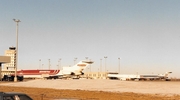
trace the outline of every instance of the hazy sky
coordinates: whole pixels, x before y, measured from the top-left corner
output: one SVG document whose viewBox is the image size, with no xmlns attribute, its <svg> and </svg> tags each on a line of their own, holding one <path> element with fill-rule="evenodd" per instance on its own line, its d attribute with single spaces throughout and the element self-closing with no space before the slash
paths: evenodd
<svg viewBox="0 0 180 100">
<path fill-rule="evenodd" d="M 121 58 L 120 63 L 120 70 L 122 74 L 134 74 L 138 72 L 140 74 L 163 73 L 168 71 L 172 71 L 172 77 L 180 77 L 180 5 L 180 0 L 0 0 L 0 35 L 0 55 L 4 55 L 5 50 L 9 49 L 10 46 L 16 46 L 16 23 L 12 20 L 13 18 L 22 20 L 19 24 L 19 56 L 18 69 L 37 69 L 41 68 L 48 69 L 48 59 L 50 59 L 51 64 L 51 68 L 57 69 L 58 61 L 61 57 L 61 66 L 69 66 L 74 64 L 74 58 L 77 58 L 77 62 L 83 60 L 87 57 L 95 62 L 91 67 L 91 71 L 97 71 L 100 67 L 100 59 L 102 59 L 102 66 L 104 71 L 105 61 L 104 56 L 107 56 L 106 62 L 107 70 L 110 71 L 118 71 L 118 58 Z M 39 61 L 41 58 L 41 64 Z"/>
</svg>

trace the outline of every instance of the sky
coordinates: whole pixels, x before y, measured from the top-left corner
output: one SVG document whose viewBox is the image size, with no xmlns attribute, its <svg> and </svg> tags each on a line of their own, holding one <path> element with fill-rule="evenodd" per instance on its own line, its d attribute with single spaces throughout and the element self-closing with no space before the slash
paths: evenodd
<svg viewBox="0 0 180 100">
<path fill-rule="evenodd" d="M 100 70 L 105 71 L 105 66 L 107 71 L 116 72 L 120 71 L 121 74 L 162 74 L 168 71 L 172 71 L 171 77 L 180 77 L 180 27 L 180 0 L 13 0 L 0 0 L 0 13 L 1 11 L 0 20 L 0 55 L 4 55 L 5 51 L 9 49 L 12 46 L 16 46 L 16 23 L 11 19 L 18 19 L 22 21 L 19 23 L 18 42 L 18 69 L 47 69 L 49 66 L 49 58 L 50 60 L 50 69 L 57 69 L 59 64 L 60 67 L 65 66 L 73 66 L 73 64 L 86 59 L 87 56 L 89 60 L 91 60 L 95 62 L 88 68 L 84 71 L 96 71 Z M 105 61 L 104 56 L 108 56 Z M 75 57 L 78 60 L 74 61 Z"/>
</svg>

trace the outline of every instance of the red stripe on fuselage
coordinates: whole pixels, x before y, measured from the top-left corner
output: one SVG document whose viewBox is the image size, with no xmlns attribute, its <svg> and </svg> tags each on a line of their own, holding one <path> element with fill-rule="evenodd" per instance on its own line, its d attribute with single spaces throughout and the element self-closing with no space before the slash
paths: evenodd
<svg viewBox="0 0 180 100">
<path fill-rule="evenodd" d="M 81 67 L 85 67 L 87 65 L 85 64 L 77 64 L 77 66 Z"/>
<path fill-rule="evenodd" d="M 59 70 L 21 70 L 16 72 L 18 73 L 16 74 L 25 75 L 40 75 L 44 74 L 55 75 L 59 73 L 61 71 Z"/>
</svg>

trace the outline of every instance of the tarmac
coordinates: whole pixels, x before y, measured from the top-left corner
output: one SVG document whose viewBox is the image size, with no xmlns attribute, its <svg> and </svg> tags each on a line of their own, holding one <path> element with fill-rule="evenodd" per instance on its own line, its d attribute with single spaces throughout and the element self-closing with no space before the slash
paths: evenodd
<svg viewBox="0 0 180 100">
<path fill-rule="evenodd" d="M 82 79 L 62 80 L 64 79 L 48 80 L 37 79 L 35 80 L 26 81 L 20 82 L 2 83 L 0 85 L 10 86 L 27 87 L 45 88 L 60 89 L 79 90 L 99 91 L 118 92 L 130 92 L 137 93 L 149 94 L 153 94 L 172 95 L 179 95 L 180 93 L 180 82 L 178 81 L 122 81 L 118 80 L 100 79 Z"/>
</svg>

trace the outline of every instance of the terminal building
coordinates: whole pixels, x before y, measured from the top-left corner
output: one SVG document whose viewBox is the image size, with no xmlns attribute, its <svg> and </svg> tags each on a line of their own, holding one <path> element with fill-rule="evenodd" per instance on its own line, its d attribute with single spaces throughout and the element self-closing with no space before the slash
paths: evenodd
<svg viewBox="0 0 180 100">
<path fill-rule="evenodd" d="M 8 56 L 0 56 L 0 82 L 2 78 L 2 74 L 3 70 L 2 72 L 2 66 L 3 64 L 11 62 L 10 61 L 10 57 Z"/>
<path fill-rule="evenodd" d="M 105 72 L 88 72 L 84 73 L 84 76 L 82 77 L 89 79 L 107 79 L 107 74 L 109 73 Z"/>
<path fill-rule="evenodd" d="M 5 54 L 3 55 L 10 57 L 10 62 L 8 63 L 3 64 L 2 73 L 2 75 L 7 75 L 15 73 L 15 69 L 16 59 L 16 47 L 9 47 L 9 50 L 5 50 Z"/>
</svg>

